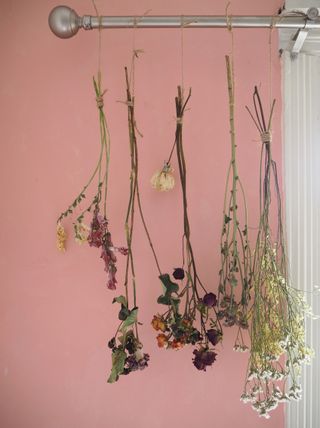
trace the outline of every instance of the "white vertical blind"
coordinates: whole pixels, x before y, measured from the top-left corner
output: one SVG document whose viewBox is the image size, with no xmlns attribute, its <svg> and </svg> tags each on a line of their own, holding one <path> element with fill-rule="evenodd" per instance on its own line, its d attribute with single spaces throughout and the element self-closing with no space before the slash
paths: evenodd
<svg viewBox="0 0 320 428">
<path fill-rule="evenodd" d="M 286 52 L 284 56 L 283 66 L 284 110 L 283 126 L 284 146 L 284 174 L 288 245 L 288 252 L 290 263 L 292 285 L 305 291 L 307 300 L 312 306 L 315 314 L 320 314 L 319 299 L 319 294 L 314 294 L 314 286 L 320 286 L 320 58 L 312 55 L 302 53 L 294 60 L 290 60 L 290 54 Z M 303 390 L 303 397 L 301 401 L 288 404 L 286 411 L 286 428 L 320 428 L 320 398 L 319 394 L 320 374 L 320 321 L 308 319 L 306 324 L 307 334 L 307 341 L 314 349 L 316 353 L 311 366 L 307 366 L 303 369 L 301 381 Z"/>
</svg>

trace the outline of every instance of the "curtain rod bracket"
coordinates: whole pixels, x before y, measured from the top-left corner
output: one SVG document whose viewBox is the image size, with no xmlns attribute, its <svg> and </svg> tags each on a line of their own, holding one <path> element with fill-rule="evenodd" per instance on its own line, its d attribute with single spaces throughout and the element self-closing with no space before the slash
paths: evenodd
<svg viewBox="0 0 320 428">
<path fill-rule="evenodd" d="M 290 55 L 292 60 L 296 59 L 298 55 L 302 49 L 308 35 L 309 31 L 309 23 L 316 20 L 319 16 L 319 12 L 318 8 L 312 7 L 307 10 L 306 15 L 305 28 L 301 29 L 298 30 L 294 35 L 291 40 L 292 40 L 293 44 L 291 48 Z"/>
</svg>

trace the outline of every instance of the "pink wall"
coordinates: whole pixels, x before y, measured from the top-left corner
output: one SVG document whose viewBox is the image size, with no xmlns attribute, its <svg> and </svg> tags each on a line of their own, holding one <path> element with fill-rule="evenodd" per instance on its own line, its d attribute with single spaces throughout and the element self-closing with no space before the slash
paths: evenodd
<svg viewBox="0 0 320 428">
<path fill-rule="evenodd" d="M 234 330 L 225 330 L 225 339 L 216 363 L 207 373 L 197 371 L 192 365 L 190 348 L 176 353 L 157 349 L 154 332 L 150 326 L 151 316 L 159 310 L 156 301 L 160 288 L 156 270 L 141 225 L 137 224 L 135 248 L 137 260 L 138 293 L 142 336 L 146 350 L 151 356 L 150 367 L 143 372 L 132 374 L 111 386 L 105 381 L 110 368 L 110 354 L 105 345 L 116 327 L 117 308 L 110 304 L 114 293 L 106 289 L 103 267 L 97 250 L 78 246 L 70 240 L 66 254 L 57 253 L 55 245 L 55 220 L 87 178 L 97 158 L 99 141 L 97 115 L 91 80 L 97 68 L 97 32 L 81 32 L 73 39 L 62 41 L 51 34 L 46 21 L 49 11 L 58 4 L 55 0 L 1 1 L 1 79 L 0 83 L 2 216 L 1 245 L 2 291 L 1 295 L 0 428 L 148 428 L 214 426 L 224 428 L 283 427 L 283 407 L 276 410 L 270 420 L 262 420 L 247 406 L 239 403 L 248 356 L 232 352 Z M 189 199 L 192 236 L 201 275 L 210 290 L 216 291 L 219 254 L 219 240 L 224 182 L 229 153 L 228 115 L 224 55 L 230 52 L 230 38 L 226 30 L 185 30 L 185 83 L 194 90 L 185 122 L 185 148 L 189 169 Z M 149 179 L 166 157 L 172 143 L 174 130 L 174 98 L 180 78 L 180 30 L 138 30 L 136 36 L 136 47 L 146 50 L 136 68 L 137 120 L 145 138 L 140 142 L 141 182 L 145 211 L 164 271 L 180 265 L 181 212 L 180 193 L 177 187 L 172 193 L 158 194 L 150 188 Z M 103 31 L 103 65 L 107 111 L 112 139 L 109 213 L 114 242 L 125 244 L 123 225 L 128 193 L 128 143 L 125 105 L 115 101 L 124 99 L 124 65 L 129 65 L 132 43 L 132 30 Z M 268 92 L 269 73 L 268 50 L 268 30 L 234 30 L 235 46 L 237 121 L 240 173 L 246 186 L 252 227 L 256 226 L 259 143 L 255 131 L 243 106 L 251 101 L 253 85 L 260 84 L 266 99 Z M 151 8 L 153 14 L 224 14 L 225 2 L 204 0 L 127 0 L 111 2 L 96 0 L 101 13 L 113 15 L 140 14 Z M 270 14 L 276 12 L 282 0 L 232 0 L 233 14 Z M 280 161 L 280 67 L 274 34 L 273 73 L 273 92 L 279 100 L 274 126 L 274 155 Z M 89 0 L 70 0 L 69 4 L 81 14 L 94 13 Z M 120 290 L 124 267 L 120 262 L 119 276 Z M 66 222 L 67 228 L 71 233 L 71 222 Z"/>
</svg>

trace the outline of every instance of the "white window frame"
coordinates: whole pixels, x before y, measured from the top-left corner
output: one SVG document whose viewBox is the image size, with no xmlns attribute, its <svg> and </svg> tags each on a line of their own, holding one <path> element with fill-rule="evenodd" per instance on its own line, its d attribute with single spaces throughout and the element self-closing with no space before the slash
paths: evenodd
<svg viewBox="0 0 320 428">
<path fill-rule="evenodd" d="M 320 55 L 320 34 L 313 34 L 311 38 L 312 43 L 305 45 L 302 52 L 293 60 L 288 52 L 284 52 L 282 65 L 283 87 L 283 162 L 288 248 L 292 285 L 304 291 L 308 302 L 312 305 L 314 313 L 320 314 L 319 294 L 315 293 L 315 286 L 320 286 Z M 314 348 L 316 355 L 311 365 L 303 369 L 301 379 L 303 394 L 303 400 L 287 404 L 285 414 L 287 428 L 320 428 L 320 321 L 307 319 L 306 324 L 306 334 L 308 343 Z"/>
</svg>

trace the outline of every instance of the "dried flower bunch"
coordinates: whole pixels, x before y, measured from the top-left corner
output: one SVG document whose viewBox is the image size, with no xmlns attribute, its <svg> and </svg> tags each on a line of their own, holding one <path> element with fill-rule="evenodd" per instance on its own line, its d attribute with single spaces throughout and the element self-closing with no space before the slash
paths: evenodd
<svg viewBox="0 0 320 428">
<path fill-rule="evenodd" d="M 80 244 L 87 242 L 89 246 L 99 248 L 107 276 L 107 289 L 116 290 L 117 254 L 126 255 L 126 264 L 123 294 L 114 298 L 112 302 L 120 305 L 118 314 L 119 324 L 108 344 L 112 354 L 112 366 L 108 381 L 113 384 L 123 375 L 147 368 L 150 358 L 143 350 L 143 345 L 139 337 L 139 326 L 137 298 L 137 283 L 133 245 L 134 228 L 137 210 L 142 222 L 158 270 L 163 292 L 156 301 L 166 309 L 153 317 L 151 324 L 158 333 L 157 342 L 160 348 L 178 350 L 189 344 L 193 347 L 193 365 L 203 372 L 215 362 L 217 355 L 217 346 L 223 339 L 222 325 L 229 327 L 237 326 L 237 333 L 234 349 L 238 351 L 250 351 L 244 390 L 240 400 L 250 403 L 260 416 L 269 418 L 271 410 L 275 409 L 279 403 L 301 398 L 301 387 L 299 380 L 302 365 L 311 361 L 314 352 L 305 342 L 305 317 L 312 314 L 301 292 L 291 286 L 289 278 L 281 199 L 276 162 L 272 159 L 271 142 L 271 128 L 275 102 L 273 101 L 267 122 L 259 93 L 255 86 L 253 97 L 253 113 L 246 107 L 261 137 L 260 180 L 259 186 L 260 206 L 259 224 L 253 254 L 250 248 L 248 233 L 248 215 L 244 190 L 238 174 L 236 140 L 234 117 L 235 94 L 233 64 L 226 55 L 226 63 L 228 87 L 231 154 L 225 189 L 220 247 L 221 255 L 218 296 L 207 290 L 199 277 L 191 240 L 187 195 L 187 168 L 183 144 L 183 127 L 184 115 L 191 96 L 191 89 L 185 100 L 183 88 L 179 87 L 175 100 L 176 116 L 175 140 L 170 155 L 161 170 L 156 172 L 151 180 L 152 186 L 161 192 L 173 189 L 175 182 L 170 160 L 176 152 L 182 196 L 183 215 L 182 266 L 175 269 L 172 274 L 162 273 L 143 213 L 139 188 L 139 164 L 137 134 L 141 135 L 137 129 L 135 114 L 134 77 L 135 60 L 141 51 L 133 50 L 131 73 L 125 67 L 126 103 L 128 114 L 129 144 L 131 165 L 129 198 L 125 221 L 126 247 L 117 247 L 113 245 L 107 217 L 107 201 L 110 154 L 110 138 L 105 114 L 100 71 L 93 81 L 99 116 L 101 146 L 97 164 L 87 183 L 73 201 L 57 220 L 57 249 L 64 251 L 67 238 L 62 222 L 70 215 L 76 216 L 73 226 L 75 241 Z M 97 184 L 91 201 L 84 209 L 80 206 L 87 200 L 87 190 L 96 178 Z M 91 213 L 90 228 L 83 221 Z M 272 218 L 275 210 L 277 219 Z M 250 345 L 245 344 L 248 337 Z"/>
<path fill-rule="evenodd" d="M 119 314 L 119 319 L 122 321 L 116 332 L 115 336 L 109 341 L 109 346 L 112 350 L 112 367 L 111 374 L 107 382 L 112 383 L 117 381 L 120 375 L 126 375 L 133 371 L 142 370 L 148 366 L 149 354 L 143 352 L 143 345 L 139 338 L 138 323 L 138 315 L 135 268 L 134 257 L 132 245 L 135 220 L 135 207 L 138 206 L 139 213 L 160 274 L 159 264 L 153 247 L 143 214 L 139 188 L 138 173 L 138 148 L 136 134 L 135 103 L 135 98 L 132 93 L 131 84 L 135 65 L 135 61 L 140 51 L 134 50 L 132 60 L 131 74 L 129 75 L 127 68 L 125 68 L 126 87 L 126 99 L 125 104 L 127 105 L 128 113 L 129 142 L 131 163 L 129 200 L 126 217 L 125 225 L 128 253 L 125 275 L 125 296 L 119 296 L 113 300 L 121 304 L 121 308 Z M 129 311 L 130 287 L 130 275 L 131 279 L 133 308 Z M 119 331 L 122 335 L 118 336 Z"/>
<path fill-rule="evenodd" d="M 113 299 L 113 303 L 119 303 L 121 306 L 118 317 L 121 321 L 113 338 L 109 341 L 108 346 L 112 351 L 112 367 L 110 375 L 108 379 L 108 383 L 113 383 L 117 381 L 120 375 L 127 375 L 133 371 L 142 370 L 148 366 L 148 362 L 150 358 L 148 354 L 143 353 L 143 346 L 138 337 L 138 329 L 137 325 L 138 307 L 133 307 L 130 311 L 128 307 L 128 301 L 125 296 L 122 295 Z"/>
<path fill-rule="evenodd" d="M 183 147 L 182 128 L 185 109 L 191 96 L 191 89 L 186 100 L 184 100 L 182 88 L 178 86 L 178 94 L 175 100 L 177 121 L 174 146 L 176 150 L 183 201 L 183 220 L 184 224 L 183 241 L 183 267 L 174 269 L 173 279 L 179 281 L 180 285 L 172 280 L 167 273 L 159 275 L 163 286 L 163 293 L 158 299 L 158 303 L 166 306 L 166 312 L 155 315 L 152 321 L 153 328 L 160 332 L 157 337 L 159 347 L 178 350 L 188 344 L 195 345 L 193 363 L 197 369 L 205 371 L 207 367 L 213 364 L 217 355 L 215 347 L 222 339 L 222 329 L 216 313 L 217 297 L 212 293 L 208 293 L 199 278 L 190 237 L 190 227 L 187 208 L 187 171 Z"/>
<path fill-rule="evenodd" d="M 233 68 L 232 63 L 227 55 L 226 61 L 229 101 L 229 111 L 231 146 L 231 157 L 228 169 L 224 199 L 223 220 L 220 245 L 221 255 L 221 266 L 219 274 L 219 307 L 218 316 L 223 322 L 225 326 L 239 326 L 234 349 L 236 350 L 243 351 L 247 349 L 242 332 L 242 329 L 248 330 L 248 310 L 250 297 L 249 293 L 252 276 L 251 265 L 251 254 L 248 237 L 248 221 L 246 201 L 243 187 L 240 180 L 237 167 L 236 148 L 236 139 L 234 119 L 234 106 L 235 94 Z M 241 213 L 245 221 L 240 222 Z M 242 212 L 239 209 L 243 207 Z"/>
<path fill-rule="evenodd" d="M 138 335 L 138 309 L 136 299 L 136 288 L 132 245 L 135 205 L 137 200 L 140 213 L 157 265 L 158 263 L 142 212 L 138 182 L 138 159 L 137 144 L 135 132 L 136 126 L 134 111 L 134 97 L 132 97 L 127 69 L 125 69 L 126 77 L 126 85 L 128 116 L 131 164 L 130 179 L 130 190 L 129 201 L 125 224 L 127 247 L 114 247 L 106 215 L 106 208 L 110 154 L 110 139 L 104 109 L 103 97 L 104 93 L 101 89 L 101 74 L 98 72 L 98 79 L 93 79 L 99 116 L 100 127 L 101 147 L 97 165 L 88 182 L 66 211 L 61 214 L 57 221 L 57 247 L 62 252 L 65 248 L 66 234 L 62 224 L 62 220 L 75 212 L 86 198 L 86 190 L 98 175 L 98 183 L 96 193 L 88 207 L 83 210 L 78 214 L 74 223 L 74 236 L 77 243 L 87 242 L 92 247 L 101 248 L 101 257 L 104 262 L 107 275 L 107 287 L 112 290 L 116 289 L 117 253 L 127 256 L 125 279 L 125 296 L 119 296 L 113 299 L 113 303 L 119 303 L 121 307 L 118 316 L 120 323 L 113 338 L 109 341 L 108 345 L 112 350 L 112 367 L 108 382 L 112 383 L 118 380 L 120 375 L 125 375 L 137 370 L 141 370 L 148 366 L 149 355 L 142 352 L 143 347 Z M 129 277 L 131 273 L 132 279 L 133 307 L 129 309 Z M 83 222 L 85 215 L 92 212 L 92 218 L 90 228 Z"/>
<path fill-rule="evenodd" d="M 275 102 L 273 101 L 268 122 L 266 121 L 258 89 L 255 88 L 253 96 L 254 114 L 247 108 L 261 136 L 260 189 L 260 219 L 253 260 L 252 295 L 250 338 L 251 342 L 250 356 L 244 392 L 241 398 L 244 402 L 251 402 L 253 408 L 262 416 L 268 418 L 271 410 L 277 407 L 279 402 L 301 399 L 301 387 L 299 383 L 299 375 L 303 363 L 309 363 L 313 352 L 305 343 L 304 318 L 311 311 L 304 299 L 303 293 L 291 287 L 288 274 L 285 239 L 283 227 L 281 194 L 279 187 L 276 162 L 272 159 L 271 146 L 271 125 Z M 271 200 L 276 200 L 277 214 L 277 233 L 274 239 L 271 224 Z M 290 380 L 290 389 L 286 392 L 286 381 Z M 271 183 L 275 191 L 274 199 Z"/>
<path fill-rule="evenodd" d="M 95 194 L 89 205 L 78 214 L 73 225 L 75 241 L 80 244 L 86 242 L 92 247 L 101 248 L 101 257 L 104 263 L 107 276 L 107 287 L 110 289 L 115 289 L 117 284 L 116 275 L 117 267 L 116 269 L 117 253 L 127 255 L 128 253 L 127 249 L 123 247 L 115 247 L 113 244 L 106 214 L 110 152 L 110 138 L 104 108 L 104 102 L 103 97 L 106 92 L 102 90 L 101 81 L 101 73 L 98 71 L 98 78 L 93 80 L 97 106 L 99 115 L 100 133 L 100 152 L 97 164 L 89 180 L 78 195 L 65 211 L 61 213 L 57 221 L 57 248 L 61 251 L 65 250 L 66 233 L 61 221 L 70 215 L 74 215 L 86 198 L 86 191 L 95 179 L 98 178 L 98 182 Z M 84 223 L 85 215 L 92 212 L 92 216 L 90 228 Z"/>
</svg>

